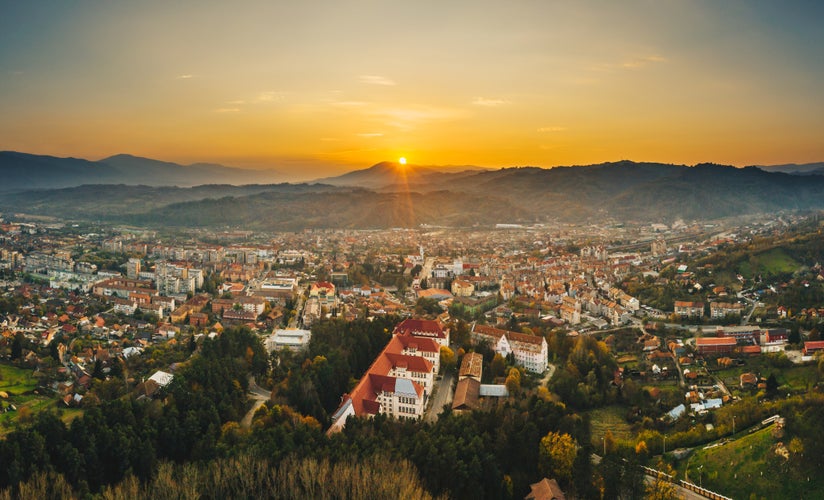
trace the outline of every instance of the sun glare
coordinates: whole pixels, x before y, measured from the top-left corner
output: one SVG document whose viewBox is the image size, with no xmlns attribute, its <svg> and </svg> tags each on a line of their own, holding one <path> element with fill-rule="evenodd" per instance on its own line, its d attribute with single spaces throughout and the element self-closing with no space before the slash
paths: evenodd
<svg viewBox="0 0 824 500">
<path fill-rule="evenodd" d="M 404 157 L 400 157 L 399 160 L 399 164 L 402 165 L 406 165 L 407 163 L 407 159 Z"/>
</svg>

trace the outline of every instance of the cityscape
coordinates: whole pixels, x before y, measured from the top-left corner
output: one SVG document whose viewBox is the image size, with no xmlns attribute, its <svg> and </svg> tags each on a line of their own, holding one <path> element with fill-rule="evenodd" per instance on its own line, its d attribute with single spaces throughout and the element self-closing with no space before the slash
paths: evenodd
<svg viewBox="0 0 824 500">
<path fill-rule="evenodd" d="M 671 499 L 816 499 L 824 493 L 824 249 L 824 104 L 817 83 L 824 72 L 820 7 L 807 2 L 569 2 L 455 2 L 448 5 L 326 1 L 311 5 L 249 0 L 234 5 L 190 3 L 7 3 L 0 19 L 0 415 L 0 498 Z"/>
</svg>

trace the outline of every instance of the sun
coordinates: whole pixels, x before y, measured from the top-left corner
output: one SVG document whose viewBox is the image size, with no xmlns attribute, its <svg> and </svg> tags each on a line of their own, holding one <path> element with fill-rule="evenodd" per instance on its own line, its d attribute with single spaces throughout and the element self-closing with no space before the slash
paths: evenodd
<svg viewBox="0 0 824 500">
<path fill-rule="evenodd" d="M 400 165 L 406 165 L 407 163 L 407 159 L 404 157 L 400 157 L 398 161 Z"/>
</svg>

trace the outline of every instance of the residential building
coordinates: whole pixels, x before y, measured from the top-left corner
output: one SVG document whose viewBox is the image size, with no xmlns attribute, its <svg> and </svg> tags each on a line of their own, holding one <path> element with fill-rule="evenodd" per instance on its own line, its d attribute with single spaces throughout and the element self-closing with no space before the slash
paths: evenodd
<svg viewBox="0 0 824 500">
<path fill-rule="evenodd" d="M 466 280 L 460 279 L 456 279 L 452 281 L 451 290 L 452 294 L 456 297 L 468 297 L 472 295 L 475 289 L 474 285 L 470 282 Z"/>
<path fill-rule="evenodd" d="M 714 319 L 722 319 L 728 316 L 740 316 L 743 309 L 743 305 L 739 303 L 713 302 L 710 305 L 710 316 Z"/>
<path fill-rule="evenodd" d="M 704 303 L 702 302 L 674 301 L 674 314 L 683 318 L 699 318 L 703 316 L 704 312 Z"/>
</svg>

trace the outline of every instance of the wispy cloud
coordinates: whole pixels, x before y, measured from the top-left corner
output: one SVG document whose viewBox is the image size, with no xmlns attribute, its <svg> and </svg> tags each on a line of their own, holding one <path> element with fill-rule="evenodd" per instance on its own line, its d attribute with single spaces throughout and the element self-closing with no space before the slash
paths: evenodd
<svg viewBox="0 0 824 500">
<path fill-rule="evenodd" d="M 550 133 L 561 132 L 567 130 L 566 127 L 554 126 L 549 126 L 545 127 L 541 127 L 537 129 L 537 132 L 542 133 Z"/>
<path fill-rule="evenodd" d="M 508 100 L 491 98 L 477 97 L 472 102 L 473 105 L 488 107 L 495 107 L 503 105 L 510 103 Z"/>
<path fill-rule="evenodd" d="M 264 91 L 259 93 L 256 99 L 257 102 L 276 102 L 284 100 L 284 95 L 282 93 L 274 91 Z"/>
<path fill-rule="evenodd" d="M 361 83 L 372 85 L 392 86 L 396 85 L 396 82 L 388 78 L 378 75 L 362 75 L 358 77 Z"/>
<path fill-rule="evenodd" d="M 227 104 L 234 105 L 241 105 L 245 104 L 245 101 L 243 100 L 230 100 L 232 101 L 227 101 Z"/>
<path fill-rule="evenodd" d="M 356 134 L 357 136 L 365 138 L 370 138 L 381 137 L 385 134 L 376 132 L 371 132 L 373 133 L 360 133 Z"/>
<path fill-rule="evenodd" d="M 190 79 L 194 78 L 194 75 L 190 74 L 183 74 L 179 75 L 175 78 L 181 80 Z"/>
<path fill-rule="evenodd" d="M 235 113 L 240 111 L 240 108 L 234 107 L 226 107 L 224 108 L 219 108 L 215 110 L 215 112 L 222 113 Z"/>
<path fill-rule="evenodd" d="M 637 57 L 625 62 L 621 65 L 623 68 L 632 69 L 641 68 L 649 65 L 663 63 L 667 62 L 667 59 L 661 56 L 655 55 L 649 55 L 651 56 Z"/>
</svg>

